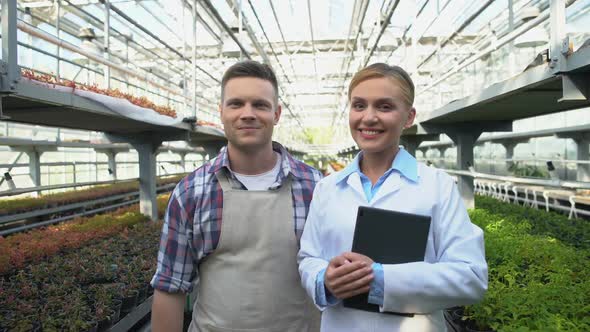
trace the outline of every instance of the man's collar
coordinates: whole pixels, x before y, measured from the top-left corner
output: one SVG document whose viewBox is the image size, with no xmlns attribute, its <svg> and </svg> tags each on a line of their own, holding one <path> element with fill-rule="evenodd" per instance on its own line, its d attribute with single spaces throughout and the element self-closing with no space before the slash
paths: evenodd
<svg viewBox="0 0 590 332">
<path fill-rule="evenodd" d="M 281 158 L 281 170 L 283 175 L 291 173 L 295 178 L 301 179 L 305 178 L 303 171 L 299 166 L 297 160 L 294 159 L 282 145 L 277 142 L 272 141 L 272 146 L 273 150 L 279 154 Z M 217 156 L 212 162 L 211 167 L 208 172 L 211 173 L 215 173 L 224 168 L 230 170 L 230 164 L 227 149 L 225 145 Z"/>
<path fill-rule="evenodd" d="M 393 169 L 398 171 L 404 177 L 414 182 L 418 181 L 417 161 L 411 154 L 404 149 L 400 147 L 396 155 L 388 172 Z M 339 183 L 355 172 L 361 173 L 360 166 L 360 161 L 362 157 L 362 151 L 357 154 L 352 162 L 339 173 L 337 174 L 336 183 Z"/>
</svg>

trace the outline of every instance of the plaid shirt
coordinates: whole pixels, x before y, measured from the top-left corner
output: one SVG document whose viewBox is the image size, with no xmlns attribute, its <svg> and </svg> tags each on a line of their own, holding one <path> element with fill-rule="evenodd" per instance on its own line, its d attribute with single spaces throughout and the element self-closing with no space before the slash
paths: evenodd
<svg viewBox="0 0 590 332">
<path fill-rule="evenodd" d="M 221 229 L 223 202 L 223 192 L 215 174 L 225 168 L 229 170 L 227 147 L 224 147 L 216 158 L 206 163 L 179 182 L 170 197 L 163 227 L 159 252 L 157 269 L 151 283 L 154 288 L 166 292 L 188 292 L 192 290 L 193 280 L 198 277 L 197 267 L 202 260 L 214 251 L 218 244 Z M 273 149 L 281 154 L 281 167 L 275 182 L 269 189 L 278 188 L 289 173 L 293 175 L 292 184 L 292 197 L 294 225 L 294 231 L 298 242 L 302 234 L 309 208 L 315 185 L 321 178 L 321 173 L 309 166 L 293 158 L 280 144 L 273 142 Z M 229 171 L 229 180 L 234 188 L 246 190 L 245 186 Z"/>
</svg>

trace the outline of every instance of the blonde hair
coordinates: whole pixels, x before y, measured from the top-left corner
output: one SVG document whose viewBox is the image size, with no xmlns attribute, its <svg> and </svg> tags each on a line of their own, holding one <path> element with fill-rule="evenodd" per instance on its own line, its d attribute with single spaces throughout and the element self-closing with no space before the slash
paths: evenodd
<svg viewBox="0 0 590 332">
<path fill-rule="evenodd" d="M 391 66 L 384 63 L 375 63 L 360 70 L 354 75 L 349 85 L 348 92 L 348 97 L 350 100 L 352 90 L 361 83 L 367 80 L 377 78 L 388 78 L 393 80 L 400 85 L 405 102 L 410 106 L 413 106 L 415 89 L 414 85 L 409 75 L 405 70 L 398 66 Z"/>
</svg>

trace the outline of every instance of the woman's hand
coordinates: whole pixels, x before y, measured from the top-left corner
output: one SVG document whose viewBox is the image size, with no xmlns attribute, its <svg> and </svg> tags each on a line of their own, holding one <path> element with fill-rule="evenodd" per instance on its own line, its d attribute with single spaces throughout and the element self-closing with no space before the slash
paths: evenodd
<svg viewBox="0 0 590 332">
<path fill-rule="evenodd" d="M 371 283 L 373 279 L 372 268 L 371 266 L 373 262 L 369 257 L 354 253 L 347 252 L 335 257 L 331 260 L 326 271 L 325 276 L 324 283 L 327 290 L 338 299 L 344 299 L 361 294 L 369 292 Z"/>
<path fill-rule="evenodd" d="M 365 266 L 371 266 L 374 262 L 372 259 L 367 256 L 360 254 L 352 252 L 345 252 L 341 255 L 343 256 L 347 259 L 352 262 L 358 261 L 363 262 L 367 265 Z"/>
</svg>

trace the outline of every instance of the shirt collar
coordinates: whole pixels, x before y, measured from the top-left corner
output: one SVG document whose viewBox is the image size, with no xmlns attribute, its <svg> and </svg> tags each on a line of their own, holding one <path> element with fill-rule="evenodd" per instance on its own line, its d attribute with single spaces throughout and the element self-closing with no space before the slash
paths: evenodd
<svg viewBox="0 0 590 332">
<path fill-rule="evenodd" d="M 403 148 L 400 147 L 398 152 L 395 157 L 390 168 L 386 173 L 390 172 L 392 170 L 396 170 L 404 177 L 414 182 L 418 182 L 417 161 L 413 156 Z M 359 163 L 362 157 L 362 151 L 355 156 L 354 160 L 337 175 L 336 183 L 339 183 L 345 179 L 351 174 L 356 172 L 360 174 L 361 172 Z"/>
<path fill-rule="evenodd" d="M 272 146 L 273 150 L 279 153 L 281 157 L 281 170 L 279 173 L 279 177 L 284 178 L 286 174 L 292 174 L 295 178 L 302 179 L 306 178 L 304 173 L 303 175 L 303 170 L 299 167 L 297 162 L 288 152 L 282 145 L 277 142 L 272 141 Z M 212 164 L 208 172 L 211 173 L 215 173 L 225 167 L 229 172 L 230 167 L 227 149 L 227 146 L 224 146 L 216 157 L 212 162 Z"/>
</svg>

